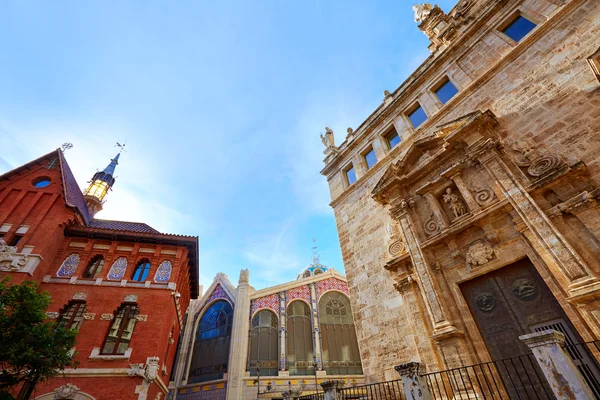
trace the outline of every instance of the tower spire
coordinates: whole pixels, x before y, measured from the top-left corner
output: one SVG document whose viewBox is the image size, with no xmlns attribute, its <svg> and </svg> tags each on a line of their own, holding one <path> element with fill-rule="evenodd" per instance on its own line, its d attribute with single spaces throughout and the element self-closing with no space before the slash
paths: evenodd
<svg viewBox="0 0 600 400">
<path fill-rule="evenodd" d="M 120 155 L 125 145 L 116 144 L 121 148 L 119 152 L 111 161 L 103 171 L 96 172 L 93 176 L 89 186 L 83 192 L 90 216 L 92 217 L 103 208 L 104 198 L 109 190 L 111 189 L 115 182 L 114 173 L 119 160 Z"/>
</svg>

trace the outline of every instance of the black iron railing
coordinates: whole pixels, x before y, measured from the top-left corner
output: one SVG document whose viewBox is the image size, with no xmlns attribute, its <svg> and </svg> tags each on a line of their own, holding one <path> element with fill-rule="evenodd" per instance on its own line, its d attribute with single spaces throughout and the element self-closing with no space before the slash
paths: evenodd
<svg viewBox="0 0 600 400">
<path fill-rule="evenodd" d="M 324 393 L 317 393 L 315 394 L 305 395 L 298 398 L 300 400 L 324 400 Z"/>
<path fill-rule="evenodd" d="M 391 381 L 369 384 L 341 389 L 340 391 L 343 399 L 362 399 L 385 400 L 405 400 L 402 383 L 402 380 Z"/>
<path fill-rule="evenodd" d="M 597 361 L 600 360 L 600 341 L 595 341 L 577 344 L 572 344 L 567 341 L 563 347 L 571 358 L 591 390 L 597 399 L 600 399 L 600 368 Z"/>
</svg>

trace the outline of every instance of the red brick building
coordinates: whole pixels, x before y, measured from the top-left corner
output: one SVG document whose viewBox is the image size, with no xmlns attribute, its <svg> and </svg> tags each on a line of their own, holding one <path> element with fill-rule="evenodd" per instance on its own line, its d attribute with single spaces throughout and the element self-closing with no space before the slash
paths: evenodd
<svg viewBox="0 0 600 400">
<path fill-rule="evenodd" d="M 41 289 L 49 292 L 53 300 L 47 314 L 61 324 L 78 329 L 75 358 L 80 362 L 78 368 L 65 370 L 62 376 L 37 385 L 34 397 L 40 399 L 159 399 L 165 396 L 184 314 L 191 299 L 198 297 L 198 237 L 164 234 L 143 223 L 95 219 L 95 214 L 102 209 L 105 195 L 114 183 L 114 170 L 118 163 L 119 155 L 102 171 L 95 174 L 88 188 L 82 193 L 61 150 L 56 150 L 0 176 L 0 276 L 10 275 L 15 283 L 28 279 L 40 282 Z"/>
</svg>

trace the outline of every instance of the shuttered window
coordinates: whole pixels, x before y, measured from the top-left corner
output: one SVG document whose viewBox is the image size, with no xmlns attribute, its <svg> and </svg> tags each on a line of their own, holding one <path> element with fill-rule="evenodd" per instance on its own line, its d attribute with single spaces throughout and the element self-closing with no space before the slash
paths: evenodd
<svg viewBox="0 0 600 400">
<path fill-rule="evenodd" d="M 311 314 L 309 306 L 301 300 L 297 300 L 290 303 L 287 310 L 287 335 L 286 339 L 287 349 L 287 364 L 290 375 L 310 375 L 314 374 L 314 362 L 313 339 L 311 321 Z"/>
<path fill-rule="evenodd" d="M 267 310 L 261 310 L 252 319 L 251 323 L 249 361 L 249 370 L 251 375 L 255 376 L 259 374 L 262 376 L 276 376 L 278 373 L 278 355 L 279 351 L 278 320 L 277 316 L 271 311 Z"/>
</svg>

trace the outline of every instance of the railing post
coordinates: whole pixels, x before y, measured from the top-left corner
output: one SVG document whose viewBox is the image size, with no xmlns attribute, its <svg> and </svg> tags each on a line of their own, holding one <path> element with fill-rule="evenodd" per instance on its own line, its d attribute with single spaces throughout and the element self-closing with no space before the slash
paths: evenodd
<svg viewBox="0 0 600 400">
<path fill-rule="evenodd" d="M 344 380 L 330 380 L 320 383 L 324 391 L 324 400 L 342 400 L 342 395 L 339 390 L 344 386 Z"/>
<path fill-rule="evenodd" d="M 551 329 L 521 336 L 518 338 L 531 348 L 536 360 L 540 367 L 557 399 L 567 399 L 571 400 L 580 399 L 593 399 L 594 396 L 587 385 L 571 359 L 561 347 L 565 340 L 564 334 L 555 330 Z"/>
<path fill-rule="evenodd" d="M 401 376 L 404 392 L 406 399 L 414 400 L 433 400 L 424 377 L 420 375 L 420 372 L 422 364 L 418 362 L 409 362 L 411 363 L 402 364 L 395 367 L 396 370 Z"/>
</svg>

